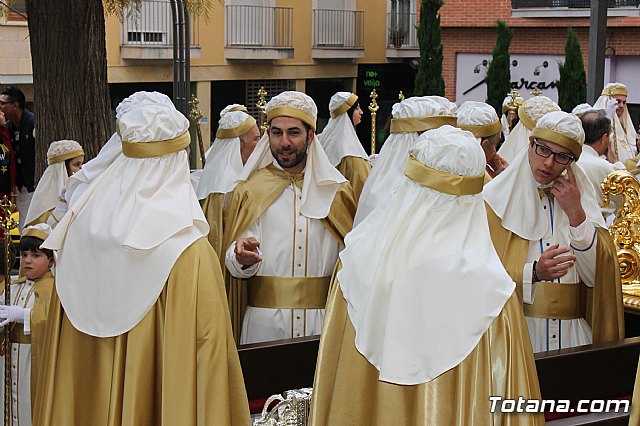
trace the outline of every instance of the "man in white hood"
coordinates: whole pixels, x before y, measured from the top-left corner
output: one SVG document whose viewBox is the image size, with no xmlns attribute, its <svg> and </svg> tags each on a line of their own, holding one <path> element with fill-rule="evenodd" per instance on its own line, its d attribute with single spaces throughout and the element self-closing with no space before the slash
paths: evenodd
<svg viewBox="0 0 640 426">
<path fill-rule="evenodd" d="M 594 105 L 594 109 L 602 109 L 607 110 L 610 102 L 615 104 L 615 114 L 612 115 L 613 136 L 611 142 L 612 152 L 615 156 L 614 161 L 624 162 L 638 155 L 637 140 L 637 134 L 627 108 L 627 101 L 628 91 L 626 85 L 617 82 L 607 84 L 604 88 L 601 95 Z"/>
<path fill-rule="evenodd" d="M 224 223 L 225 201 L 236 186 L 244 166 L 260 138 L 260 133 L 255 119 L 248 114 L 246 108 L 240 105 L 230 105 L 222 111 L 215 140 L 207 155 L 206 163 L 201 175 L 196 192 L 198 198 L 202 204 L 202 208 L 210 228 L 208 237 L 209 241 L 218 255 L 223 256 L 222 240 Z"/>
<path fill-rule="evenodd" d="M 534 352 L 559 349 L 605 341 L 614 341 L 624 337 L 624 326 L 620 279 L 616 251 L 599 208 L 594 189 L 581 167 L 574 164 L 582 154 L 585 135 L 580 121 L 575 115 L 556 110 L 541 117 L 532 131 L 529 147 L 520 152 L 505 171 L 485 186 L 483 194 L 488 207 L 488 216 L 493 242 L 505 268 L 516 283 L 518 293 L 523 304 Z"/>
<path fill-rule="evenodd" d="M 231 199 L 227 214 L 223 242 L 226 253 L 225 261 L 229 274 L 236 278 L 230 284 L 229 291 L 236 334 L 241 330 L 239 343 L 250 343 L 320 334 L 330 279 L 345 235 L 351 230 L 356 204 L 351 186 L 329 161 L 315 137 L 317 107 L 310 97 L 300 92 L 288 91 L 273 97 L 266 105 L 268 137 L 261 140 L 246 166 Z"/>
</svg>

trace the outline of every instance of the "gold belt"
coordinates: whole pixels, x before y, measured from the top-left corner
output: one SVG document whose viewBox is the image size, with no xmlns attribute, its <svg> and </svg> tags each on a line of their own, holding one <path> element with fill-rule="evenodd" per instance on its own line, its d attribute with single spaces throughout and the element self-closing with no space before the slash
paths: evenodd
<svg viewBox="0 0 640 426">
<path fill-rule="evenodd" d="M 287 309 L 323 309 L 325 308 L 331 277 L 290 277 L 268 276 L 257 276 L 248 279 L 248 305 L 253 307 Z"/>
<path fill-rule="evenodd" d="M 27 344 L 31 344 L 31 335 L 25 335 L 24 332 L 23 324 L 15 323 L 11 328 L 9 338 L 11 343 Z"/>
<path fill-rule="evenodd" d="M 533 304 L 524 304 L 524 312 L 525 316 L 537 318 L 547 318 L 565 320 L 582 318 L 585 317 L 585 296 L 584 285 L 581 283 L 570 283 L 542 282 L 537 285 L 535 293 L 535 300 Z"/>
</svg>

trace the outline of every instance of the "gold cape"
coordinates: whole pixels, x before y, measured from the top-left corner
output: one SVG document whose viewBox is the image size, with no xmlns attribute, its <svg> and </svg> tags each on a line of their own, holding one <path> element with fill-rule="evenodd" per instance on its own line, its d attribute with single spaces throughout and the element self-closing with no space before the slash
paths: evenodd
<svg viewBox="0 0 640 426">
<path fill-rule="evenodd" d="M 526 323 L 515 294 L 507 302 L 475 348 L 463 362 L 429 382 L 417 385 L 398 385 L 378 380 L 379 372 L 355 347 L 355 331 L 348 315 L 346 302 L 335 274 L 328 298 L 316 369 L 309 426 L 340 425 L 462 425 L 544 425 L 543 414 L 491 414 L 489 396 L 500 396 L 506 399 L 531 398 L 540 399 L 538 379 Z"/>
<path fill-rule="evenodd" d="M 592 329 L 593 343 L 616 341 L 624 338 L 624 316 L 619 266 L 616 249 L 612 239 L 607 230 L 596 226 L 597 237 L 596 256 L 596 270 L 594 288 L 586 287 L 585 309 L 586 319 Z M 489 205 L 485 203 L 491 236 L 496 251 L 501 260 L 504 267 L 516 284 L 516 291 L 521 302 L 523 300 L 522 275 L 529 247 L 529 241 L 503 228 L 501 220 L 494 212 Z"/>
<path fill-rule="evenodd" d="M 65 315 L 56 292 L 53 292 L 46 328 L 45 343 L 33 407 L 33 423 L 37 425 L 200 425 L 247 425 L 251 423 L 242 373 L 229 322 L 229 315 L 220 267 L 208 242 L 203 237 L 185 249 L 176 262 L 158 299 L 146 316 L 129 332 L 110 338 L 96 338 L 77 331 Z"/>
<path fill-rule="evenodd" d="M 365 182 L 371 170 L 370 164 L 368 160 L 359 157 L 347 156 L 342 158 L 340 162 L 337 166 L 337 170 L 350 182 L 354 193 L 356 202 L 358 202 Z"/>
<path fill-rule="evenodd" d="M 35 299 L 31 314 L 31 385 L 30 389 L 32 402 L 33 402 L 37 391 L 37 381 L 41 360 L 41 356 L 45 349 L 45 330 L 52 296 L 55 286 L 55 279 L 50 271 L 35 281 L 34 286 Z"/>
<path fill-rule="evenodd" d="M 209 242 L 214 249 L 219 258 L 224 258 L 224 254 L 222 250 L 222 242 L 225 216 L 224 205 L 225 194 L 219 193 L 210 193 L 203 201 L 201 206 L 210 228 L 208 236 Z"/>
<path fill-rule="evenodd" d="M 226 214 L 222 251 L 220 258 L 224 268 L 225 253 L 232 243 L 258 219 L 277 199 L 288 186 L 293 182 L 301 189 L 303 174 L 293 176 L 271 165 L 254 172 L 247 181 L 240 183 L 234 191 Z M 343 182 L 339 187 L 334 197 L 328 216 L 321 220 L 323 224 L 342 246 L 344 246 L 344 237 L 351 230 L 356 208 L 356 204 L 351 186 L 348 182 Z M 246 302 L 246 283 L 227 274 L 226 284 L 234 335 L 238 343 Z"/>
</svg>

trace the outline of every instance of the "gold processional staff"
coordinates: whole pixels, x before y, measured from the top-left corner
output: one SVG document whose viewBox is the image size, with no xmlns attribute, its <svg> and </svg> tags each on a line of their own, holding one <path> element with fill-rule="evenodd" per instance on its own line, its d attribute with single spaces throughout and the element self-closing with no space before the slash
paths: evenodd
<svg viewBox="0 0 640 426">
<path fill-rule="evenodd" d="M 3 232 L 4 238 L 4 264 L 5 268 L 3 288 L 4 286 L 4 304 L 8 306 L 11 302 L 10 295 L 10 286 L 11 258 L 10 254 L 12 241 L 10 231 L 18 226 L 17 222 L 11 217 L 11 213 L 15 210 L 15 206 L 5 195 L 0 202 L 0 208 L 3 215 L 0 222 L 0 228 Z M 11 325 L 6 325 L 4 331 L 1 351 L 4 355 L 5 359 L 4 392 L 4 425 L 9 426 L 11 417 L 11 396 L 12 392 L 11 383 L 11 349 L 10 335 Z"/>
<path fill-rule="evenodd" d="M 197 134 L 197 139 L 202 165 L 203 169 L 205 165 L 205 152 L 202 133 L 201 128 L 201 120 L 203 116 L 202 112 L 198 109 L 199 101 L 193 93 L 189 102 L 191 109 L 189 113 L 189 117 L 196 128 Z"/>
<path fill-rule="evenodd" d="M 257 101 L 256 106 L 260 111 L 259 119 L 260 127 L 260 135 L 262 136 L 265 132 L 267 128 L 266 115 L 266 103 L 267 90 L 266 92 L 263 86 L 262 86 L 257 93 L 259 98 L 258 103 Z"/>
<path fill-rule="evenodd" d="M 372 100 L 368 107 L 368 108 L 371 113 L 371 153 L 372 155 L 376 154 L 376 117 L 379 107 L 376 100 L 378 96 L 375 89 L 373 89 L 370 95 L 370 97 Z"/>
</svg>

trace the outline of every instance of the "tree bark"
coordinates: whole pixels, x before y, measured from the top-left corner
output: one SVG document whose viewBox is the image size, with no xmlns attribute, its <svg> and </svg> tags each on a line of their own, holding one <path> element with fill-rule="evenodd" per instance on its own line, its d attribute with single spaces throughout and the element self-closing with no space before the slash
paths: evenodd
<svg viewBox="0 0 640 426">
<path fill-rule="evenodd" d="M 104 12 L 102 0 L 29 0 L 27 13 L 32 58 L 36 136 L 36 178 L 40 177 L 47 164 L 46 153 L 50 143 L 57 140 L 70 139 L 78 141 L 84 148 L 86 161 L 96 155 L 110 135 L 110 101 L 107 77 L 107 71 Z"/>
</svg>

